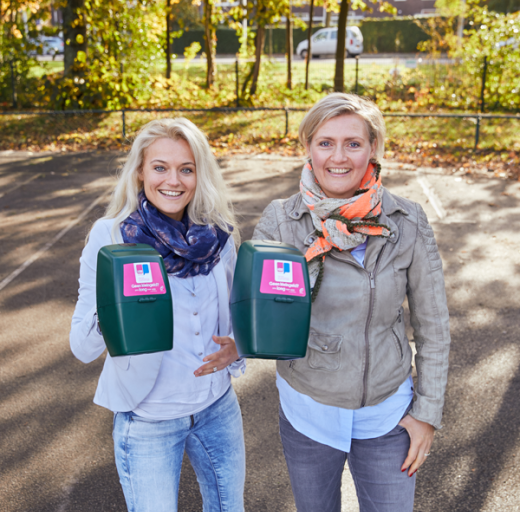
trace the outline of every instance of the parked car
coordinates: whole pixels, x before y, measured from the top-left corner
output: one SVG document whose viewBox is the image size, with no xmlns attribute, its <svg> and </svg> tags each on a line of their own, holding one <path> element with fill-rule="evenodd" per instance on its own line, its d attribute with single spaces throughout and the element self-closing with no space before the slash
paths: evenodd
<svg viewBox="0 0 520 512">
<path fill-rule="evenodd" d="M 29 54 L 34 56 L 39 54 L 44 55 L 52 55 L 53 57 L 58 54 L 64 54 L 64 42 L 60 37 L 56 36 L 45 36 L 41 35 L 36 39 L 32 39 L 31 42 L 34 45 L 41 47 L 41 54 L 38 49 L 34 49 L 29 52 Z"/>
<path fill-rule="evenodd" d="M 318 57 L 322 55 L 335 55 L 337 44 L 337 27 L 325 28 L 319 30 L 313 34 L 311 47 L 312 53 L 312 57 Z M 363 36 L 358 26 L 347 27 L 346 44 L 346 57 L 352 57 L 359 55 L 363 52 Z M 308 48 L 307 38 L 298 45 L 296 52 L 302 59 L 306 59 Z"/>
<path fill-rule="evenodd" d="M 43 46 L 42 47 L 44 55 L 49 55 L 64 54 L 64 43 L 62 39 L 58 37 L 54 36 L 44 36 L 41 38 Z"/>
</svg>

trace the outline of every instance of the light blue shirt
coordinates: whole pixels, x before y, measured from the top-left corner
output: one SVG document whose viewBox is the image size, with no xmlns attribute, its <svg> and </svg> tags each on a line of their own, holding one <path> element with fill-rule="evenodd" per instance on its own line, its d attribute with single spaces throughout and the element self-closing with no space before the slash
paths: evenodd
<svg viewBox="0 0 520 512">
<path fill-rule="evenodd" d="M 322 404 L 295 390 L 277 373 L 277 385 L 280 396 L 281 405 L 285 415 L 291 424 L 297 431 L 318 442 L 349 453 L 352 439 L 367 439 L 379 437 L 391 431 L 399 422 L 413 398 L 413 381 L 411 376 L 400 386 L 396 393 L 378 405 L 352 410 Z M 351 254 L 360 265 L 364 267 L 364 259 L 367 241 L 352 250 Z"/>
<path fill-rule="evenodd" d="M 195 377 L 193 371 L 203 364 L 203 358 L 219 350 L 220 346 L 212 340 L 212 335 L 218 335 L 218 313 L 217 286 L 213 275 L 204 276 L 200 275 L 186 278 L 170 278 L 174 315 L 174 348 L 164 354 L 158 376 L 153 389 L 134 411 L 138 416 L 158 420 L 173 419 L 193 414 L 205 409 L 224 394 L 229 386 L 229 378 L 225 373 L 221 372 L 202 377 Z M 202 389 L 198 386 L 200 379 L 211 379 L 211 387 Z"/>
</svg>

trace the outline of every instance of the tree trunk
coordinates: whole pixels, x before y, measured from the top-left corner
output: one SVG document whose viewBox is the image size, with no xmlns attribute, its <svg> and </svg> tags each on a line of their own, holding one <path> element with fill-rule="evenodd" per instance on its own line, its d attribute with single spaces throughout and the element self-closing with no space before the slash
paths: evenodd
<svg viewBox="0 0 520 512">
<path fill-rule="evenodd" d="M 286 44 L 287 66 L 287 88 L 291 90 L 292 88 L 292 67 L 293 45 L 293 39 L 292 20 L 289 12 L 287 16 L 286 27 Z"/>
<path fill-rule="evenodd" d="M 171 78 L 171 18 L 171 0 L 166 0 L 166 49 L 165 47 L 166 53 L 166 78 L 169 79 Z"/>
<path fill-rule="evenodd" d="M 63 10 L 63 17 L 64 51 L 64 75 L 70 74 L 76 60 L 80 51 L 86 54 L 87 50 L 87 41 L 86 24 L 84 16 L 85 10 L 85 0 L 67 0 Z"/>
<path fill-rule="evenodd" d="M 213 86 L 215 81 L 216 69 L 215 54 L 216 46 L 215 42 L 216 36 L 214 27 L 212 26 L 213 0 L 204 0 L 204 12 L 205 44 L 207 63 L 207 87 L 209 88 Z"/>
<path fill-rule="evenodd" d="M 265 41 L 265 26 L 258 26 L 257 31 L 255 43 L 255 61 L 253 71 L 252 81 L 250 91 L 250 95 L 253 96 L 256 92 L 258 80 L 260 72 L 261 59 L 263 48 Z"/>
<path fill-rule="evenodd" d="M 309 67 L 310 61 L 312 57 L 312 49 L 311 45 L 312 41 L 311 37 L 312 37 L 313 18 L 314 4 L 314 0 L 311 0 L 310 9 L 310 16 L 308 32 L 308 47 L 306 63 L 305 82 L 305 90 L 309 89 L 308 88 L 309 82 Z"/>
<path fill-rule="evenodd" d="M 328 28 L 331 26 L 331 21 L 332 11 L 328 10 L 326 12 L 325 27 Z"/>
<path fill-rule="evenodd" d="M 341 0 L 340 12 L 338 22 L 337 46 L 336 53 L 335 73 L 334 82 L 334 92 L 344 92 L 344 65 L 346 46 L 346 31 L 349 6 L 349 0 Z"/>
</svg>

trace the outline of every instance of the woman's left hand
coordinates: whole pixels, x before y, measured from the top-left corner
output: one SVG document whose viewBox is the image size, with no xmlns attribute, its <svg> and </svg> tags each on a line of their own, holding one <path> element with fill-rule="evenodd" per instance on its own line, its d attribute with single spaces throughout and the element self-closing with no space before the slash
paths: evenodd
<svg viewBox="0 0 520 512">
<path fill-rule="evenodd" d="M 412 476 L 425 461 L 430 452 L 430 448 L 432 444 L 434 435 L 434 427 L 427 423 L 418 420 L 407 414 L 398 424 L 406 429 L 410 437 L 410 446 L 407 457 L 402 465 L 401 470 L 403 473 L 408 468 L 408 476 Z"/>
<path fill-rule="evenodd" d="M 221 346 L 218 351 L 209 355 L 202 360 L 207 363 L 197 369 L 193 374 L 197 377 L 207 375 L 223 369 L 238 359 L 239 357 L 234 340 L 228 336 L 224 337 L 213 336 L 213 341 Z"/>
</svg>

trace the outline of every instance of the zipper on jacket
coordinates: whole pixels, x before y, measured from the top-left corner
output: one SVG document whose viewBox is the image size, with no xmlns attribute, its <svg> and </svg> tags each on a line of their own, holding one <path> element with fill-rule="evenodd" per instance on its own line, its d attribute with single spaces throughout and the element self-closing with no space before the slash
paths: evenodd
<svg viewBox="0 0 520 512">
<path fill-rule="evenodd" d="M 387 245 L 385 244 L 378 256 L 376 262 L 373 272 L 368 272 L 370 284 L 370 290 L 369 311 L 365 328 L 365 365 L 363 377 L 363 392 L 362 396 L 361 407 L 364 407 L 366 402 L 369 361 L 369 348 L 368 331 L 372 316 L 375 290 L 375 279 L 380 261 Z"/>
</svg>

